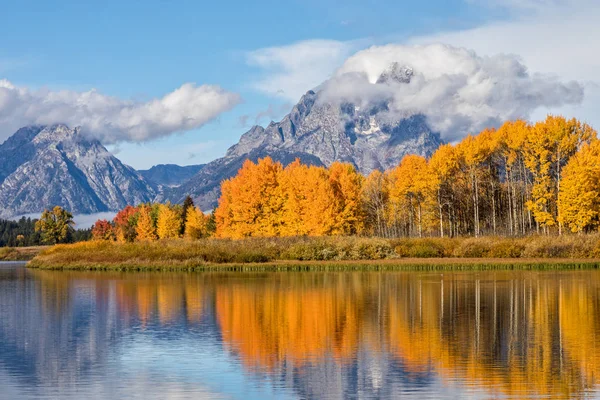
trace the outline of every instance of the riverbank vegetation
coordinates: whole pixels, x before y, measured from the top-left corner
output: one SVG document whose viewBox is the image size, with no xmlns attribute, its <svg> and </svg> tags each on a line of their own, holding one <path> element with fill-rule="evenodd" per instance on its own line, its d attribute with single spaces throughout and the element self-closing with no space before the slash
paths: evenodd
<svg viewBox="0 0 600 400">
<path fill-rule="evenodd" d="M 218 239 L 183 240 L 171 239 L 130 243 L 122 243 L 111 241 L 94 241 L 49 247 L 29 263 L 31 267 L 58 269 L 200 269 L 210 266 L 259 265 L 320 267 L 342 265 L 376 265 L 380 262 L 389 267 L 413 265 L 480 265 L 528 265 L 532 263 L 552 265 L 564 263 L 571 264 L 586 260 L 585 265 L 596 266 L 595 260 L 600 259 L 600 235 L 581 236 L 540 236 L 521 238 L 488 237 L 484 238 L 408 238 L 398 239 L 343 237 L 320 237 L 250 238 L 242 240 Z"/>
<path fill-rule="evenodd" d="M 30 247 L 4 247 L 0 248 L 0 261 L 27 261 L 31 260 L 41 252 L 45 247 L 43 246 L 32 246 Z"/>
</svg>

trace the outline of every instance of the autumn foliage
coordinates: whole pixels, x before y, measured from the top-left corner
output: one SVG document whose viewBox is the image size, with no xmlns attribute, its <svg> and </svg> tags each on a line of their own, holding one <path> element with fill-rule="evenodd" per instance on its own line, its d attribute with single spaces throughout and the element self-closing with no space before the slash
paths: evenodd
<svg viewBox="0 0 600 400">
<path fill-rule="evenodd" d="M 98 220 L 92 228 L 92 240 L 116 241 L 122 243 L 155 241 L 159 239 L 173 239 L 177 238 L 198 239 L 208 236 L 207 232 L 209 219 L 201 210 L 194 205 L 192 199 L 187 198 L 185 207 L 168 203 L 164 204 L 141 204 L 136 207 L 128 205 L 115 216 L 112 222 L 105 220 Z"/>
<path fill-rule="evenodd" d="M 246 160 L 238 175 L 222 183 L 222 193 L 216 213 L 217 236 L 234 238 L 274 236 L 323 235 L 348 235 L 361 233 L 363 228 L 361 191 L 363 179 L 350 164 L 335 163 L 328 169 L 320 167 L 301 165 L 298 160 L 285 168 L 268 157 L 254 163 Z"/>
<path fill-rule="evenodd" d="M 600 146 L 596 131 L 579 120 L 550 115 L 546 120 L 532 124 L 521 120 L 507 122 L 498 129 L 487 129 L 476 135 L 469 135 L 457 144 L 443 144 L 428 158 L 416 155 L 406 155 L 397 166 L 387 171 L 374 171 L 368 176 L 361 176 L 352 164 L 335 162 L 328 167 L 304 165 L 298 160 L 286 166 L 267 157 L 255 163 L 247 159 L 236 176 L 222 182 L 220 199 L 212 218 L 204 215 L 188 197 L 183 205 L 161 204 L 128 206 L 118 213 L 113 222 L 99 221 L 94 228 L 94 238 L 124 242 L 180 238 L 197 239 L 211 235 L 222 238 L 361 235 L 391 238 L 404 237 L 448 237 L 493 235 L 522 236 L 532 233 L 544 234 L 570 232 L 576 233 L 597 231 L 600 226 Z"/>
</svg>

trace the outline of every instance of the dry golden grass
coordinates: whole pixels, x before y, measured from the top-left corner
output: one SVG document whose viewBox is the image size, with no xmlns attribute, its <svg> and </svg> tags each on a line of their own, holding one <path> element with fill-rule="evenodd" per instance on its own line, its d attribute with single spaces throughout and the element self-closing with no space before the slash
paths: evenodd
<svg viewBox="0 0 600 400">
<path fill-rule="evenodd" d="M 522 267 L 564 264 L 594 266 L 600 257 L 600 235 L 583 236 L 504 238 L 499 237 L 463 238 L 387 239 L 356 237 L 339 237 L 253 238 L 241 240 L 205 239 L 197 241 L 171 240 L 122 244 L 118 243 L 97 241 L 55 246 L 44 250 L 29 263 L 30 267 L 60 269 L 209 269 L 219 266 L 230 268 L 262 268 L 289 269 L 316 268 L 323 265 L 328 268 L 377 267 L 396 265 L 406 268 L 410 266 L 450 266 L 454 269 L 465 267 L 518 264 Z"/>
<path fill-rule="evenodd" d="M 0 248 L 0 261 L 27 261 L 32 259 L 42 251 L 46 246 L 33 246 L 31 247 L 15 247 L 17 248 L 10 247 L 6 247 Z"/>
</svg>

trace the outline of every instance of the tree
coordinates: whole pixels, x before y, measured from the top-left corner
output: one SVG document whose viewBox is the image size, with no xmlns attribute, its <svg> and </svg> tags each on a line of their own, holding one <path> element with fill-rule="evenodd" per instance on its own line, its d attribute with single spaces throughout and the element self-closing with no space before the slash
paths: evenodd
<svg viewBox="0 0 600 400">
<path fill-rule="evenodd" d="M 534 182 L 531 192 L 531 200 L 526 204 L 532 212 L 537 222 L 548 233 L 548 228 L 556 225 L 559 218 L 560 202 L 559 195 L 562 177 L 562 170 L 569 160 L 584 143 L 588 143 L 596 137 L 596 132 L 586 124 L 582 124 L 575 119 L 567 120 L 563 117 L 557 116 L 549 116 L 545 121 L 536 123 L 528 136 L 524 146 L 525 158 L 525 164 L 533 176 Z M 558 224 L 559 234 L 563 232 L 560 222 Z"/>
<path fill-rule="evenodd" d="M 37 221 L 35 225 L 35 230 L 41 232 L 43 241 L 49 244 L 56 244 L 66 242 L 70 233 L 72 233 L 74 224 L 73 215 L 69 212 L 58 206 L 55 206 L 51 211 L 46 209 L 42 214 L 40 220 Z"/>
<path fill-rule="evenodd" d="M 197 207 L 192 206 L 187 208 L 185 219 L 185 230 L 184 235 L 186 239 L 196 240 L 207 236 L 207 225 L 208 219 L 201 210 Z"/>
<path fill-rule="evenodd" d="M 284 201 L 282 212 L 282 223 L 280 229 L 280 236 L 317 235 L 324 235 L 331 234 L 335 224 L 335 195 L 327 171 L 322 167 L 302 165 L 297 159 L 285 168 L 280 177 L 280 183 L 281 191 Z"/>
<path fill-rule="evenodd" d="M 400 219 L 407 226 L 406 231 L 409 236 L 416 233 L 420 238 L 423 234 L 424 223 L 426 218 L 425 211 L 429 211 L 430 200 L 433 187 L 432 182 L 432 176 L 429 172 L 427 161 L 424 157 L 413 155 L 407 155 L 402 160 L 399 166 L 390 171 L 390 201 L 393 205 L 392 218 L 395 220 Z"/>
<path fill-rule="evenodd" d="M 469 135 L 458 144 L 457 149 L 460 155 L 461 163 L 469 179 L 473 209 L 473 226 L 474 234 L 477 238 L 481 233 L 480 224 L 480 204 L 481 180 L 485 169 L 485 165 L 493 152 L 493 130 L 485 130 L 476 136 Z"/>
<path fill-rule="evenodd" d="M 179 235 L 181 224 L 181 212 L 169 203 L 165 204 L 161 204 L 159 207 L 159 211 L 157 223 L 157 234 L 160 239 L 166 239 L 175 238 L 179 237 Z"/>
<path fill-rule="evenodd" d="M 113 225 L 109 221 L 105 220 L 99 220 L 92 226 L 92 239 L 95 240 L 113 241 L 117 239 L 116 238 Z"/>
<path fill-rule="evenodd" d="M 452 185 L 454 175 L 457 173 L 459 166 L 456 152 L 454 146 L 447 144 L 439 147 L 429 160 L 431 185 L 431 188 L 435 194 L 438 211 L 440 237 L 444 237 L 444 206 L 446 206 L 448 215 L 448 225 L 452 233 L 453 210 Z"/>
<path fill-rule="evenodd" d="M 122 243 L 135 241 L 135 239 L 137 234 L 136 230 L 137 220 L 139 214 L 138 209 L 128 205 L 126 207 L 117 213 L 113 220 L 115 234 L 117 241 Z"/>
<path fill-rule="evenodd" d="M 564 169 L 562 183 L 559 195 L 560 205 L 560 214 L 559 221 L 572 231 L 578 233 L 598 228 L 600 221 L 600 141 L 594 141 L 591 145 L 585 144 L 578 153 L 574 155 Z"/>
<path fill-rule="evenodd" d="M 186 228 L 188 210 L 189 208 L 193 208 L 195 206 L 192 197 L 188 195 L 184 200 L 182 207 L 182 216 L 181 220 L 182 222 L 180 234 L 184 235 Z"/>
<path fill-rule="evenodd" d="M 151 213 L 152 211 L 151 207 L 147 205 L 142 205 L 138 207 L 139 213 L 136 226 L 137 241 L 153 241 L 157 239 L 156 228 L 153 221 Z"/>
<path fill-rule="evenodd" d="M 378 170 L 374 170 L 366 179 L 363 186 L 362 195 L 363 199 L 362 203 L 364 208 L 365 225 L 371 234 L 382 237 L 388 237 L 392 236 L 387 220 L 387 215 L 389 211 L 389 188 L 388 175 L 384 174 Z"/>
<path fill-rule="evenodd" d="M 282 165 L 273 161 L 270 157 L 258 160 L 256 164 L 247 159 L 236 176 L 222 182 L 219 204 L 216 210 L 217 236 L 222 237 L 240 238 L 252 236 L 278 236 L 281 228 L 284 199 L 279 182 L 280 176 L 283 169 Z"/>
<path fill-rule="evenodd" d="M 330 181 L 334 192 L 336 212 L 334 218 L 335 222 L 332 234 L 345 235 L 352 235 L 360 233 L 363 229 L 362 201 L 361 194 L 364 177 L 359 174 L 351 164 L 346 163 L 334 162 L 328 169 Z"/>
</svg>

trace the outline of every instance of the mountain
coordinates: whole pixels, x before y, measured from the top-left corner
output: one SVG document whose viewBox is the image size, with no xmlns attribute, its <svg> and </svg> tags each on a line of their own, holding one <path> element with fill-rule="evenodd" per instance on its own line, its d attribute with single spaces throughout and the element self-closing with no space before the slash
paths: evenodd
<svg viewBox="0 0 600 400">
<path fill-rule="evenodd" d="M 160 164 L 155 166 L 154 166 L 147 170 L 138 170 L 138 173 L 150 184 L 156 189 L 158 190 L 162 187 L 175 187 L 180 185 L 191 178 L 203 168 L 205 164 L 186 166 L 180 166 L 173 164 Z"/>
<path fill-rule="evenodd" d="M 129 204 L 151 201 L 156 195 L 154 190 L 137 171 L 122 163 L 110 153 L 97 140 L 88 138 L 82 134 L 78 128 L 72 129 L 64 125 L 23 127 L 0 146 L 0 216 L 7 217 L 30 213 L 37 213 L 48 207 L 59 205 L 76 214 L 83 214 L 118 210 Z"/>
<path fill-rule="evenodd" d="M 309 91 L 279 123 L 272 122 L 265 128 L 256 125 L 243 135 L 237 144 L 229 148 L 225 156 L 206 165 L 193 177 L 179 187 L 167 189 L 159 196 L 159 200 L 168 200 L 180 203 L 189 193 L 204 210 L 215 208 L 218 199 L 220 182 L 236 174 L 245 159 L 255 160 L 268 155 L 286 165 L 297 157 L 306 163 L 328 166 L 336 160 L 351 163 L 364 175 L 376 169 L 383 170 L 393 167 L 407 154 L 430 155 L 441 143 L 440 135 L 429 128 L 425 117 L 419 114 L 399 116 L 390 111 L 390 103 L 383 102 L 366 106 L 349 103 L 337 104 L 329 101 L 322 91 Z M 393 80 L 395 85 L 409 83 L 414 70 L 394 63 L 383 72 L 375 84 L 383 85 Z"/>
</svg>

